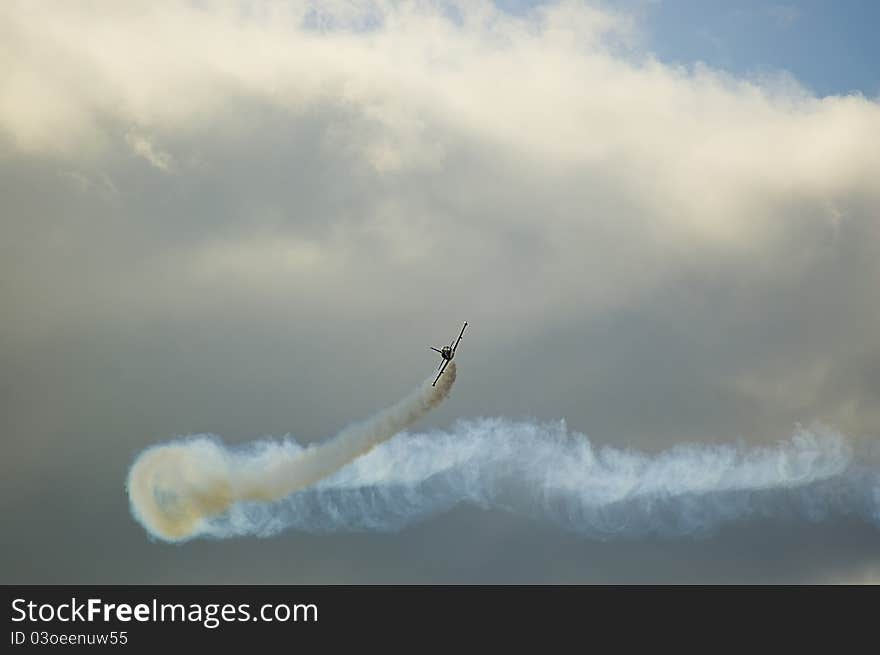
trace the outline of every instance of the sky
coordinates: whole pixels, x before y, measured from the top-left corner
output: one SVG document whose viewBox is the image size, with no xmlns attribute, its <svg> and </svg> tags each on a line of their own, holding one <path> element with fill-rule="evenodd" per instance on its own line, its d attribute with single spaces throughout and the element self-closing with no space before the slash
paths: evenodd
<svg viewBox="0 0 880 655">
<path fill-rule="evenodd" d="M 146 447 L 183 435 L 212 433 L 231 446 L 288 434 L 303 444 L 320 441 L 404 396 L 437 366 L 428 346 L 446 343 L 467 319 L 452 396 L 413 430 L 455 430 L 459 420 L 560 421 L 598 447 L 656 455 L 686 444 L 772 448 L 806 425 L 835 430 L 858 452 L 876 452 L 880 431 L 880 84 L 875 3 L 650 1 L 534 3 L 334 2 L 10 2 L 0 6 L 0 435 L 1 580 L 5 583 L 429 583 L 880 582 L 879 522 L 846 512 L 815 520 L 767 515 L 731 521 L 710 534 L 597 539 L 501 508 L 464 502 L 395 531 L 285 531 L 269 538 L 199 539 L 178 545 L 153 541 L 131 515 L 124 480 L 135 457 Z"/>
<path fill-rule="evenodd" d="M 719 0 L 661 0 L 657 2 L 631 2 L 631 7 L 643 13 L 648 47 L 663 61 L 687 66 L 697 61 L 741 75 L 787 73 L 818 95 L 859 93 L 874 98 L 880 93 L 880 74 L 875 64 L 878 47 L 873 36 L 873 27 L 880 18 L 880 7 L 868 0 L 850 0 L 838 3 L 821 0 L 800 0 L 796 2 L 773 2 L 748 0 L 732 3 Z"/>
</svg>

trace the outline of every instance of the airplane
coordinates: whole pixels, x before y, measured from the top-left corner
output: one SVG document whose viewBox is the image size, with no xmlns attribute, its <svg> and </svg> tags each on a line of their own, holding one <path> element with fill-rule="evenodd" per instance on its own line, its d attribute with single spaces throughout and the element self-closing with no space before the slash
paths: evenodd
<svg viewBox="0 0 880 655">
<path fill-rule="evenodd" d="M 435 386 L 437 382 L 454 356 L 459 343 L 468 324 L 469 323 L 465 322 L 459 335 L 455 342 L 445 346 L 440 349 L 431 346 L 430 349 L 440 353 L 443 360 L 438 368 L 439 372 L 432 385 Z"/>
</svg>

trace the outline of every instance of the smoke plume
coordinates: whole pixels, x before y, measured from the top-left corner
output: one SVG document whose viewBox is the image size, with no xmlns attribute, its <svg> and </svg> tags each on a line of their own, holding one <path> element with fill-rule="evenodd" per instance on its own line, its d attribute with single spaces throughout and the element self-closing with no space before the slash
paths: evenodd
<svg viewBox="0 0 880 655">
<path fill-rule="evenodd" d="M 202 435 L 145 451 L 133 466 L 128 484 L 134 513 L 153 535 L 168 540 L 183 540 L 199 535 L 222 537 L 249 535 L 268 536 L 289 528 L 311 532 L 358 531 L 394 531 L 463 503 L 513 512 L 593 538 L 708 535 L 726 523 L 753 518 L 818 521 L 850 515 L 880 526 L 880 451 L 874 443 L 858 448 L 832 429 L 799 427 L 789 439 L 770 446 L 684 444 L 654 455 L 607 447 L 595 448 L 585 435 L 567 430 L 565 423 L 481 419 L 459 422 L 450 430 L 392 436 L 441 401 L 454 380 L 455 370 L 434 393 L 429 385 L 367 422 L 353 426 L 321 446 L 303 447 L 291 440 L 258 442 L 243 450 L 229 451 L 214 437 Z"/>
<path fill-rule="evenodd" d="M 278 502 L 334 473 L 357 458 L 411 425 L 445 399 L 456 379 L 456 365 L 451 361 L 444 374 L 433 387 L 433 376 L 412 393 L 391 407 L 361 423 L 350 426 L 325 443 L 303 449 L 292 442 L 260 444 L 249 451 L 233 452 L 214 439 L 199 437 L 157 446 L 146 450 L 136 459 L 129 473 L 127 485 L 133 514 L 152 535 L 170 541 L 186 540 L 203 533 L 217 534 L 223 519 L 236 504 L 251 505 Z"/>
</svg>

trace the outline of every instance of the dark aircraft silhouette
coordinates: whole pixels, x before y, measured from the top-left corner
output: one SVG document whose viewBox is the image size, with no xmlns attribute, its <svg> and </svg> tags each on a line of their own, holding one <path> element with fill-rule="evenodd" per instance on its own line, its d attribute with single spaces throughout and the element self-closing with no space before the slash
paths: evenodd
<svg viewBox="0 0 880 655">
<path fill-rule="evenodd" d="M 435 347 L 430 347 L 430 349 L 439 353 L 443 360 L 438 368 L 439 372 L 431 386 L 435 386 L 437 382 L 454 356 L 459 343 L 461 341 L 464 331 L 468 324 L 465 322 L 458 337 L 454 342 L 439 349 Z"/>
</svg>

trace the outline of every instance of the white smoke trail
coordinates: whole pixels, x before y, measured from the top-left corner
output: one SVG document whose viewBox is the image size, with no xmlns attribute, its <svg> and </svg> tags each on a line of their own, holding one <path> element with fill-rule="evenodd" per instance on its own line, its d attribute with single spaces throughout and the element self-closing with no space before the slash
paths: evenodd
<svg viewBox="0 0 880 655">
<path fill-rule="evenodd" d="M 560 525 L 563 529 L 599 538 L 657 535 L 705 535 L 726 523 L 755 517 L 817 521 L 834 516 L 855 516 L 880 525 L 880 452 L 857 451 L 839 434 L 826 428 L 798 429 L 791 439 L 771 447 L 719 445 L 681 445 L 654 456 L 610 447 L 595 449 L 584 435 L 568 431 L 564 423 L 544 424 L 493 419 L 461 421 L 449 431 L 399 435 L 321 479 L 316 468 L 307 477 L 316 483 L 303 489 L 296 464 L 306 452 L 320 457 L 321 448 L 304 448 L 292 441 L 264 441 L 230 453 L 212 436 L 197 436 L 165 448 L 183 448 L 196 455 L 217 478 L 230 478 L 230 471 L 240 471 L 241 479 L 254 480 L 266 474 L 282 486 L 272 487 L 271 503 L 253 493 L 201 518 L 198 528 L 173 538 L 182 539 L 197 535 L 224 537 L 247 535 L 267 536 L 288 529 L 316 532 L 379 530 L 394 531 L 463 503 L 513 512 Z M 285 483 L 283 471 L 298 480 Z M 199 485 L 189 487 L 198 495 Z"/>
<path fill-rule="evenodd" d="M 451 362 L 435 387 L 431 385 L 433 376 L 407 397 L 364 422 L 350 426 L 325 443 L 305 449 L 293 443 L 263 444 L 249 452 L 232 452 L 217 441 L 206 438 L 189 439 L 150 448 L 139 455 L 129 472 L 127 487 L 133 514 L 153 536 L 170 541 L 185 540 L 201 534 L 216 534 L 215 518 L 230 513 L 234 505 L 242 503 L 263 504 L 278 501 L 330 475 L 415 422 L 446 398 L 456 378 L 456 366 Z"/>
<path fill-rule="evenodd" d="M 772 447 L 717 445 L 681 445 L 654 456 L 607 447 L 595 449 L 584 435 L 568 431 L 564 423 L 542 424 L 492 419 L 461 421 L 450 431 L 400 435 L 313 486 L 274 503 L 237 503 L 230 511 L 208 522 L 203 533 L 218 537 L 242 535 L 269 536 L 287 528 L 317 532 L 378 530 L 392 532 L 463 503 L 508 511 L 555 523 L 565 530 L 599 538 L 644 536 L 649 534 L 675 536 L 710 534 L 725 523 L 752 518 L 820 520 L 834 516 L 855 516 L 880 525 L 880 452 L 858 454 L 840 434 L 824 428 L 798 429 L 791 439 Z M 270 460 L 283 453 L 286 458 L 301 450 L 297 444 L 264 442 L 255 446 L 249 457 Z M 216 448 L 210 437 L 195 437 L 191 443 Z"/>
</svg>

